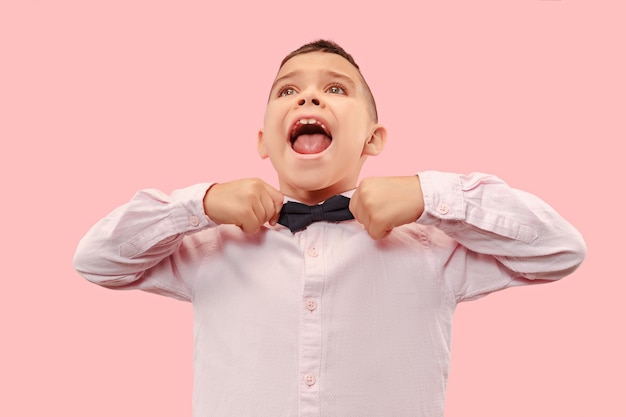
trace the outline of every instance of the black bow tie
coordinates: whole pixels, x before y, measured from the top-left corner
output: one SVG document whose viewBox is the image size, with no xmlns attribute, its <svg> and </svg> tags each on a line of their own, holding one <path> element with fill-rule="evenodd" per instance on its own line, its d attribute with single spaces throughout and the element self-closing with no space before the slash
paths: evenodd
<svg viewBox="0 0 626 417">
<path fill-rule="evenodd" d="M 341 195 L 337 195 L 328 199 L 322 204 L 311 206 L 296 202 L 288 202 L 283 205 L 278 221 L 278 223 L 289 228 L 294 233 L 305 228 L 313 222 L 324 221 L 336 222 L 353 219 L 355 219 L 348 207 L 350 200 L 349 198 Z"/>
</svg>

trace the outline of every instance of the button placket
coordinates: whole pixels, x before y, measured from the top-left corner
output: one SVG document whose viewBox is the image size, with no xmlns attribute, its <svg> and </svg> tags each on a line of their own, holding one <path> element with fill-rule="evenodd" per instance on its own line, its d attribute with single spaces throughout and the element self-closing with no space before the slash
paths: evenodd
<svg viewBox="0 0 626 417">
<path fill-rule="evenodd" d="M 299 393 L 300 417 L 319 416 L 320 404 L 319 394 L 322 338 L 321 312 L 321 296 L 323 291 L 325 275 L 324 258 L 324 226 L 316 227 L 310 227 L 302 233 L 301 248 L 304 259 L 303 280 L 303 288 L 301 309 L 299 342 L 300 346 L 299 370 L 300 376 Z"/>
</svg>

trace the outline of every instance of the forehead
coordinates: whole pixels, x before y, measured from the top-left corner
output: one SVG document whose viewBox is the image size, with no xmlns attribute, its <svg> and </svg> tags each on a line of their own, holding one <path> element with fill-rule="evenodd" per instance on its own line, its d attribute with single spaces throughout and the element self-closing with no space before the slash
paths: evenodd
<svg viewBox="0 0 626 417">
<path fill-rule="evenodd" d="M 358 71 L 349 61 L 337 54 L 317 51 L 297 55 L 287 61 L 280 69 L 276 77 L 276 81 L 286 78 L 291 78 L 315 75 L 333 75 L 346 78 L 356 85 L 360 84 L 360 76 Z"/>
</svg>

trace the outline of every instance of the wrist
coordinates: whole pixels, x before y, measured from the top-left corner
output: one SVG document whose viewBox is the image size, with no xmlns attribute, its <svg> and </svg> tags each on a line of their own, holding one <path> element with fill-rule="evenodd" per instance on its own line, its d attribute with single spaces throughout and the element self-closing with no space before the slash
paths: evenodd
<svg viewBox="0 0 626 417">
<path fill-rule="evenodd" d="M 210 208 L 211 204 L 209 200 L 209 194 L 215 185 L 218 185 L 218 183 L 211 183 L 204 194 L 202 202 L 203 207 L 205 215 L 212 219 L 210 212 Z"/>
</svg>

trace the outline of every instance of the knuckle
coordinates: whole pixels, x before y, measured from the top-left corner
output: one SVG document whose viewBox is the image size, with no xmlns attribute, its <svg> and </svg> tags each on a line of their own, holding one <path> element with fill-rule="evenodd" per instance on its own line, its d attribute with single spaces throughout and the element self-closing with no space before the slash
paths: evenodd
<svg viewBox="0 0 626 417">
<path fill-rule="evenodd" d="M 260 189 L 264 187 L 264 183 L 261 179 L 257 178 L 252 178 L 250 179 L 250 183 L 254 189 Z"/>
<path fill-rule="evenodd" d="M 246 190 L 249 192 L 253 192 L 262 188 L 262 183 L 260 179 L 256 178 L 250 178 L 246 180 L 245 179 Z"/>
<path fill-rule="evenodd" d="M 370 220 L 372 224 L 374 224 L 378 225 L 382 224 L 385 219 L 384 218 L 380 213 L 370 213 Z"/>
<path fill-rule="evenodd" d="M 257 233 L 260 228 L 260 227 L 257 222 L 247 222 L 249 223 L 244 223 L 242 227 L 242 230 L 247 233 Z"/>
<path fill-rule="evenodd" d="M 377 240 L 381 238 L 380 232 L 376 230 L 371 230 L 369 233 L 371 238 Z"/>
</svg>

